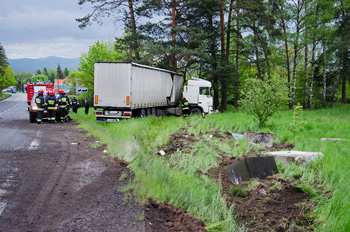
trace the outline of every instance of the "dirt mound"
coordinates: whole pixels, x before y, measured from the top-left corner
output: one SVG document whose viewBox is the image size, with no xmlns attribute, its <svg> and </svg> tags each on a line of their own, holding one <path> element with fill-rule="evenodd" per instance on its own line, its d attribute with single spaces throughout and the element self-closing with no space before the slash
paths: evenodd
<svg viewBox="0 0 350 232">
<path fill-rule="evenodd" d="M 191 144 L 192 144 L 198 141 L 197 137 L 193 134 L 189 134 L 187 128 L 182 128 L 180 132 L 172 134 L 168 142 L 159 148 L 159 150 L 163 150 L 167 156 L 179 150 L 183 150 L 186 152 L 190 152 L 191 150 Z"/>
<path fill-rule="evenodd" d="M 224 157 L 220 158 L 221 163 L 220 167 L 208 170 L 208 175 L 217 180 L 221 177 L 223 195 L 225 196 L 228 206 L 235 204 L 235 211 L 237 214 L 239 223 L 243 224 L 249 231 L 285 231 L 289 228 L 294 228 L 290 231 L 313 231 L 309 229 L 313 222 L 307 217 L 307 213 L 311 210 L 313 206 L 310 202 L 311 196 L 292 186 L 289 181 L 275 177 L 270 177 L 265 180 L 255 179 L 260 184 L 245 194 L 238 196 L 234 194 L 232 187 L 240 189 L 244 189 L 248 183 L 243 183 L 239 185 L 234 185 L 229 179 L 225 167 L 244 158 Z"/>
<path fill-rule="evenodd" d="M 172 232 L 178 231 L 187 232 L 203 232 L 208 231 L 204 228 L 206 223 L 200 220 L 177 207 L 168 204 L 164 204 L 156 201 L 150 200 L 148 205 L 147 205 L 145 210 L 146 212 L 145 217 L 148 222 L 146 226 L 146 231 L 159 232 L 169 231 Z"/>
<path fill-rule="evenodd" d="M 238 213 L 239 221 L 245 225 L 250 231 L 267 231 L 271 230 L 278 231 L 285 231 L 289 229 L 292 231 L 313 231 L 310 227 L 312 224 L 312 219 L 310 222 L 305 214 L 310 209 L 311 203 L 309 202 L 311 196 L 292 186 L 288 181 L 271 179 L 264 180 L 261 180 L 259 185 L 249 192 L 249 196 L 239 199 L 238 197 L 234 198 L 236 212 Z"/>
</svg>

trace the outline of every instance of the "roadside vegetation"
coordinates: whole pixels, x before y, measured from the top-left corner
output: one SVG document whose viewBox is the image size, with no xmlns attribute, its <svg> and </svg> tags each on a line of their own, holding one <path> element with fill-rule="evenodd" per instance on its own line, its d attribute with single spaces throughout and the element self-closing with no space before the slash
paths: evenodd
<svg viewBox="0 0 350 232">
<path fill-rule="evenodd" d="M 9 94 L 3 93 L 0 93 L 0 100 L 2 100 L 7 98 L 12 95 Z"/>
<path fill-rule="evenodd" d="M 332 109 L 308 110 L 298 114 L 298 120 L 304 121 L 296 128 L 295 111 L 277 111 L 264 126 L 259 128 L 253 117 L 239 111 L 214 114 L 209 115 L 204 119 L 199 116 L 181 117 L 152 117 L 123 120 L 119 123 L 96 123 L 94 114 L 85 115 L 81 108 L 77 115 L 73 115 L 74 119 L 80 123 L 79 127 L 90 132 L 89 134 L 98 138 L 101 145 L 105 143 L 108 157 L 115 157 L 127 161 L 134 175 L 133 179 L 122 191 L 132 190 L 137 200 L 141 203 L 145 203 L 149 198 L 177 206 L 201 219 L 206 223 L 208 231 L 243 231 L 244 227 L 235 219 L 235 205 L 228 206 L 222 194 L 221 183 L 214 181 L 208 176 L 197 173 L 205 173 L 211 168 L 218 166 L 218 159 L 220 155 L 239 157 L 248 154 L 250 149 L 257 149 L 248 146 L 247 141 L 239 140 L 231 144 L 223 142 L 212 136 L 216 131 L 240 133 L 247 131 L 272 132 L 276 143 L 294 143 L 294 150 L 305 151 L 322 152 L 324 157 L 304 167 L 296 165 L 283 166 L 279 163 L 279 177 L 290 181 L 301 190 L 313 196 L 315 207 L 308 216 L 313 222 L 313 230 L 318 231 L 350 231 L 350 191 L 347 178 L 350 173 L 349 165 L 350 161 L 350 141 L 321 141 L 321 138 L 341 138 L 350 140 L 348 132 L 350 128 L 349 113 L 350 107 L 346 105 L 337 105 Z M 170 156 L 162 156 L 157 153 L 172 142 L 168 139 L 175 133 L 189 136 L 190 144 L 183 144 L 183 149 L 178 149 Z M 232 193 L 242 190 L 232 189 Z M 277 184 L 274 188 L 280 188 Z"/>
</svg>

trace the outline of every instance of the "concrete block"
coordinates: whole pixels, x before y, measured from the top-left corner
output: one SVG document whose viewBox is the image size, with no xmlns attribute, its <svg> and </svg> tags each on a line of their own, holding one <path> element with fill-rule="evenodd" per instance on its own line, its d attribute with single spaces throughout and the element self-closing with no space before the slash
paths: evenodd
<svg viewBox="0 0 350 232">
<path fill-rule="evenodd" d="M 252 132 L 251 132 L 244 132 L 244 137 L 247 137 L 249 145 L 259 145 L 268 147 L 272 147 L 273 145 L 273 133 Z"/>
<path fill-rule="evenodd" d="M 235 140 L 242 140 L 244 137 L 244 135 L 235 133 L 231 133 Z"/>
<path fill-rule="evenodd" d="M 321 141 L 350 141 L 350 140 L 338 138 L 321 138 Z"/>
<path fill-rule="evenodd" d="M 319 157 L 323 157 L 324 156 L 322 153 L 318 152 L 314 152 L 294 151 L 277 151 L 275 152 L 269 152 L 265 153 L 265 155 L 272 156 L 274 157 L 276 161 L 282 162 L 285 166 L 286 165 L 292 162 L 306 166 L 305 165 L 310 162 L 313 161 Z"/>
<path fill-rule="evenodd" d="M 250 174 L 251 178 L 267 179 L 266 178 L 266 177 L 271 176 L 279 172 L 278 171 L 275 161 L 274 157 L 269 156 L 271 157 L 256 157 L 246 158 L 247 167 L 248 167 Z"/>
<path fill-rule="evenodd" d="M 249 171 L 246 165 L 245 159 L 238 161 L 231 165 L 226 167 L 226 170 L 229 178 L 233 184 L 239 184 L 245 181 L 249 181 L 251 177 L 250 176 Z"/>
<path fill-rule="evenodd" d="M 236 162 L 232 165 L 225 167 L 229 178 L 233 184 L 238 184 L 251 179 L 249 178 L 256 178 L 264 179 L 268 176 L 275 175 L 273 174 L 279 173 L 275 162 L 274 157 L 270 156 L 271 157 L 256 157 L 246 158 Z"/>
</svg>

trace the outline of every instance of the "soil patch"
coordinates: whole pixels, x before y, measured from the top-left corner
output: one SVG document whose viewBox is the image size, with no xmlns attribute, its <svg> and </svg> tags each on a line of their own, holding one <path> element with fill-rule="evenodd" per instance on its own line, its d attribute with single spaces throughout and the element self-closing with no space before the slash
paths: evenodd
<svg viewBox="0 0 350 232">
<path fill-rule="evenodd" d="M 183 150 L 185 152 L 190 152 L 191 150 L 191 144 L 195 143 L 195 142 L 199 141 L 197 137 L 193 134 L 189 134 L 187 128 L 182 128 L 180 132 L 172 134 L 168 142 L 159 148 L 159 150 L 163 150 L 165 153 L 165 155 L 170 155 L 179 150 Z"/>
<path fill-rule="evenodd" d="M 205 226 L 204 222 L 189 214 L 185 211 L 173 206 L 168 204 L 165 204 L 152 200 L 151 199 L 145 209 L 146 214 L 145 215 L 146 221 L 147 219 L 146 231 L 161 232 L 167 231 L 174 232 L 180 231 L 185 232 L 206 232 Z"/>
<path fill-rule="evenodd" d="M 217 181 L 221 176 L 222 190 L 228 206 L 235 204 L 235 211 L 237 215 L 239 223 L 243 225 L 250 231 L 285 231 L 291 229 L 290 231 L 312 231 L 311 226 L 314 222 L 306 215 L 312 209 L 311 196 L 292 186 L 291 182 L 280 178 L 276 175 L 263 180 L 259 179 L 253 179 L 258 181 L 258 185 L 251 190 L 241 194 L 240 196 L 234 195 L 232 187 L 236 189 L 243 189 L 247 187 L 248 183 L 243 183 L 235 186 L 229 179 L 225 167 L 244 158 L 225 157 L 221 157 L 221 167 L 210 169 L 207 174 Z"/>
</svg>

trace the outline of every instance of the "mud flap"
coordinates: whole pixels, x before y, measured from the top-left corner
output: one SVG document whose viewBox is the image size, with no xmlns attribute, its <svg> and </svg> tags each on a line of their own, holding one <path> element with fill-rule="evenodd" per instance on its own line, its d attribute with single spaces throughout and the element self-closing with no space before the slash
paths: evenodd
<svg viewBox="0 0 350 232">
<path fill-rule="evenodd" d="M 255 178 L 264 179 L 269 176 L 276 174 L 278 171 L 275 161 L 274 157 L 257 157 L 245 158 L 239 161 L 238 161 L 231 165 L 226 167 L 226 170 L 229 178 L 233 184 L 239 184 L 245 181 L 249 181 L 251 178 Z"/>
</svg>

